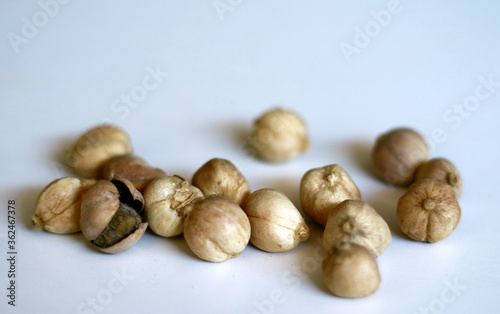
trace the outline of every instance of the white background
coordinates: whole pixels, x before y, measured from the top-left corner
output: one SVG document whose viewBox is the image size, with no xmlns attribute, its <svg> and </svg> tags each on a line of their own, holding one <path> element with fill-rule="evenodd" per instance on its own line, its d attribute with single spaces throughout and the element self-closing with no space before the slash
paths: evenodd
<svg viewBox="0 0 500 314">
<path fill-rule="evenodd" d="M 212 0 L 126 2 L 122 1 L 76 1 L 49 7 L 50 17 L 36 2 L 4 0 L 0 4 L 0 126 L 1 130 L 0 233 L 0 312 L 5 313 L 94 313 L 143 312 L 160 313 L 273 313 L 312 312 L 359 313 L 495 313 L 500 305 L 500 243 L 498 198 L 500 90 L 500 5 L 495 1 L 458 1 L 402 0 L 381 25 L 372 13 L 391 7 L 390 1 L 221 1 L 232 6 L 226 11 L 220 6 L 218 12 Z M 87 245 L 81 234 L 59 235 L 34 231 L 30 221 L 39 192 L 51 181 L 66 175 L 64 153 L 83 131 L 107 121 L 119 125 L 130 134 L 135 152 L 153 165 L 189 179 L 202 164 L 215 156 L 230 159 L 240 168 L 254 190 L 265 187 L 280 189 L 299 207 L 298 185 L 307 169 L 338 163 L 347 170 L 361 190 L 363 200 L 371 204 L 389 223 L 394 240 L 378 261 L 383 281 L 378 291 L 368 298 L 351 300 L 331 296 L 322 282 L 320 267 L 322 229 L 307 219 L 312 231 L 310 240 L 287 253 L 269 254 L 248 246 L 240 257 L 218 264 L 201 261 L 190 252 L 182 236 L 170 240 L 147 233 L 131 250 L 118 255 L 101 254 Z M 442 242 L 431 244 L 412 242 L 401 233 L 395 219 L 396 202 L 405 190 L 391 187 L 374 178 L 368 155 L 377 135 L 399 125 L 417 129 L 432 144 L 431 157 L 449 157 L 463 174 L 462 219 L 456 231 Z M 298 112 L 308 124 L 313 148 L 306 154 L 285 164 L 267 164 L 254 159 L 244 152 L 244 139 L 257 115 L 275 106 L 284 106 Z M 7 200 L 15 199 L 17 211 L 17 307 L 7 306 Z M 132 106 L 119 101 L 122 96 L 137 93 L 151 68 L 165 72 L 154 89 Z M 481 85 L 481 78 L 498 82 L 489 90 Z M 352 46 L 357 52 L 346 56 L 340 47 Z M 366 28 L 371 37 L 360 39 Z M 482 99 L 474 103 L 477 91 Z"/>
</svg>

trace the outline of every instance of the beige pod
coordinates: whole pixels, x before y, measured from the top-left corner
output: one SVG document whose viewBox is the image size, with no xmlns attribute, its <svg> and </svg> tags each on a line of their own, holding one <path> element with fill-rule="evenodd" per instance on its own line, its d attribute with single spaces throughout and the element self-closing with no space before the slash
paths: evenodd
<svg viewBox="0 0 500 314">
<path fill-rule="evenodd" d="M 203 193 L 196 187 L 191 185 L 184 178 L 177 176 L 165 176 L 153 180 L 148 186 L 143 194 L 145 202 L 145 212 L 148 223 L 152 231 L 158 235 L 165 237 L 172 237 L 183 233 L 184 225 L 184 208 L 198 198 L 203 197 Z"/>
<path fill-rule="evenodd" d="M 337 206 L 330 214 L 324 231 L 323 238 L 324 244 L 327 250 L 331 250 L 336 247 L 339 243 L 346 242 L 353 243 L 364 247 L 375 257 L 381 255 L 391 242 L 392 238 L 390 230 L 384 219 L 369 205 L 363 201 L 346 200 Z"/>
<path fill-rule="evenodd" d="M 448 160 L 443 158 L 436 158 L 428 161 L 421 165 L 418 169 L 416 175 L 416 180 L 429 179 L 434 179 L 439 180 L 448 184 L 454 189 L 457 200 L 460 197 L 462 189 L 462 179 L 460 174 L 454 164 Z"/>
<path fill-rule="evenodd" d="M 148 225 L 142 217 L 141 214 L 144 202 L 142 195 L 135 188 L 131 182 L 125 179 L 115 178 L 112 180 L 99 180 L 85 193 L 82 203 L 80 224 L 82 232 L 86 239 L 99 250 L 111 254 L 120 253 L 132 247 L 143 235 Z"/>
<path fill-rule="evenodd" d="M 87 189 L 95 183 L 95 180 L 80 179 L 72 177 L 65 177 L 51 182 L 39 195 L 36 205 L 35 212 L 32 218 L 32 222 L 35 229 L 47 231 L 54 233 L 74 233 L 80 231 L 80 213 L 82 198 Z"/>
<path fill-rule="evenodd" d="M 347 172 L 339 165 L 335 164 L 309 170 L 304 175 L 301 180 L 300 187 L 300 198 L 302 210 L 316 222 L 325 227 L 330 212 L 339 204 L 345 200 L 361 200 L 361 195 L 359 190 Z"/>
<path fill-rule="evenodd" d="M 429 153 L 428 147 L 422 136 L 417 132 L 411 129 L 405 128 L 397 128 L 379 136 L 376 141 L 375 145 L 372 152 L 372 159 L 375 171 L 381 179 L 389 183 L 399 185 L 410 185 L 414 180 L 416 171 L 418 167 L 427 160 Z"/>
<path fill-rule="evenodd" d="M 340 297 L 351 298 L 360 298 L 368 296 L 378 290 L 381 280 L 380 274 L 376 260 L 369 251 L 362 246 L 357 245 L 353 243 L 341 242 L 335 248 L 329 257 L 324 260 L 322 266 L 324 282 L 332 294 Z"/>
<path fill-rule="evenodd" d="M 197 170 L 197 172 L 193 175 L 192 184 L 200 189 L 204 195 L 210 195 L 214 194 L 226 197 L 234 201 L 241 206 L 250 193 L 250 188 L 247 181 L 243 175 L 231 161 L 220 158 L 215 158 L 210 160 Z"/>
<path fill-rule="evenodd" d="M 110 159 L 115 156 L 128 154 L 132 152 L 132 148 L 130 139 L 128 135 L 124 130 L 112 125 L 103 125 L 93 128 L 85 133 L 77 140 L 75 144 L 68 152 L 66 156 L 66 163 L 72 168 L 76 174 L 89 178 L 98 178 L 102 166 Z"/>
<path fill-rule="evenodd" d="M 254 192 L 248 198 L 244 208 L 250 222 L 252 231 L 251 232 L 250 242 L 258 248 L 268 252 L 283 252 L 294 248 L 301 242 L 307 240 L 310 234 L 309 229 L 300 213 L 290 200 L 281 192 L 269 188 L 265 188 Z"/>
<path fill-rule="evenodd" d="M 247 245 L 250 238 L 250 224 L 246 215 L 239 205 L 233 201 L 225 197 L 217 195 L 210 195 L 198 199 L 186 207 L 184 211 L 186 216 L 184 224 L 184 236 L 192 252 L 200 258 L 206 261 L 213 262 L 223 262 L 231 258 L 239 256 Z"/>
<path fill-rule="evenodd" d="M 102 178 L 110 180 L 115 177 L 125 178 L 133 183 L 134 187 L 142 193 L 143 193 L 150 182 L 159 177 L 166 176 L 166 172 L 161 169 L 152 167 L 143 159 L 137 156 L 128 154 L 128 155 L 115 156 L 105 163 L 102 169 Z"/>
<path fill-rule="evenodd" d="M 250 143 L 256 156 L 263 160 L 274 162 L 281 162 L 289 160 L 309 150 L 310 146 L 306 124 L 302 118 L 295 113 L 283 108 L 276 108 L 266 112 L 257 119 L 254 124 L 254 129 L 250 137 Z"/>
<path fill-rule="evenodd" d="M 449 236 L 456 229 L 461 217 L 461 209 L 455 195 L 454 189 L 449 185 L 441 181 L 433 179 L 424 179 L 418 181 L 411 185 L 406 193 L 399 199 L 397 207 L 397 215 L 398 223 L 403 233 L 404 233 L 413 240 L 425 242 L 438 242 Z"/>
</svg>

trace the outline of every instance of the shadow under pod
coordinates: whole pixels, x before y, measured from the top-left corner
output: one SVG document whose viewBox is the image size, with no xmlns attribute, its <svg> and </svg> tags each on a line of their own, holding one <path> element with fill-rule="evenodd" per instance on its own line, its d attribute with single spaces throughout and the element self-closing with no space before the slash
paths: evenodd
<svg viewBox="0 0 500 314">
<path fill-rule="evenodd" d="M 76 138 L 72 137 L 66 137 L 64 138 L 60 138 L 56 140 L 58 149 L 52 152 L 52 153 L 49 157 L 57 177 L 72 176 L 77 176 L 68 165 L 66 157 L 68 151 L 69 151 L 76 141 Z"/>
<path fill-rule="evenodd" d="M 233 121 L 225 120 L 223 121 L 213 121 L 202 126 L 202 129 L 206 132 L 208 132 L 217 138 L 225 138 L 230 140 L 239 150 L 243 150 L 248 149 L 250 145 L 249 137 L 251 132 L 251 127 L 250 123 L 246 120 Z"/>
<path fill-rule="evenodd" d="M 371 157 L 371 152 L 373 143 L 367 140 L 352 140 L 345 143 L 344 146 L 349 158 L 366 173 L 374 178 L 378 178 L 373 168 Z"/>
<path fill-rule="evenodd" d="M 179 251 L 195 259 L 199 259 L 192 251 L 189 247 L 185 239 L 183 234 L 178 235 L 173 237 L 162 237 L 156 234 L 149 228 L 148 228 L 146 232 L 152 237 L 155 237 L 168 242 L 168 243 L 173 245 Z"/>
<path fill-rule="evenodd" d="M 384 219 L 387 223 L 393 235 L 395 235 L 401 238 L 407 238 L 400 229 L 397 221 L 397 217 L 396 213 L 398 200 L 404 194 L 406 190 L 404 188 L 387 185 L 386 187 L 372 192 L 364 197 L 364 200 L 374 208 Z"/>
</svg>

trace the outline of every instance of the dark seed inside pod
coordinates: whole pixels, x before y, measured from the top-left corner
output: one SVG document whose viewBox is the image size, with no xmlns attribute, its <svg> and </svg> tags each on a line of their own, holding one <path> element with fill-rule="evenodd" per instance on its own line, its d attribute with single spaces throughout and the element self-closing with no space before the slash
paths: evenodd
<svg viewBox="0 0 500 314">
<path fill-rule="evenodd" d="M 101 233 L 92 243 L 93 244 L 99 247 L 104 248 L 111 246 L 119 242 L 126 237 L 135 231 L 138 227 L 142 220 L 141 216 L 136 211 L 136 210 L 124 203 L 120 203 L 119 208 L 108 225 Z"/>
<path fill-rule="evenodd" d="M 117 180 L 110 181 L 115 185 L 119 192 L 120 198 L 120 206 L 107 226 L 95 240 L 91 241 L 91 243 L 100 248 L 106 248 L 116 244 L 134 232 L 143 221 L 143 218 L 140 213 L 143 204 L 139 201 L 135 201 L 124 183 Z"/>
</svg>

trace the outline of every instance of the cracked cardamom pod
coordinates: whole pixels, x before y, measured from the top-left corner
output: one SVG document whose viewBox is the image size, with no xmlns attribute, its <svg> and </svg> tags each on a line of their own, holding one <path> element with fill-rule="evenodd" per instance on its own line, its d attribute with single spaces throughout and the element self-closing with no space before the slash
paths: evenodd
<svg viewBox="0 0 500 314">
<path fill-rule="evenodd" d="M 190 184 L 184 179 L 178 176 L 168 176 L 155 179 L 149 184 L 144 193 L 145 207 L 145 212 L 148 223 L 152 231 L 158 235 L 165 237 L 173 237 L 183 233 L 184 227 L 184 208 L 198 198 L 203 197 L 203 193 L 196 187 Z"/>
<path fill-rule="evenodd" d="M 98 249 L 106 253 L 114 254 L 123 252 L 133 246 L 143 235 L 148 225 L 141 215 L 144 205 L 143 197 L 130 181 L 119 178 L 115 178 L 111 180 L 98 180 L 85 194 L 82 201 L 80 222 L 82 231 L 86 239 Z"/>
</svg>

